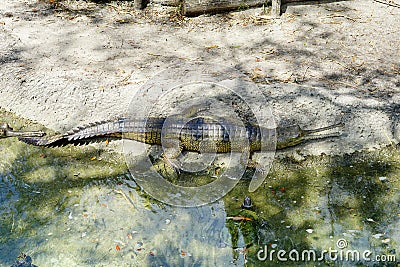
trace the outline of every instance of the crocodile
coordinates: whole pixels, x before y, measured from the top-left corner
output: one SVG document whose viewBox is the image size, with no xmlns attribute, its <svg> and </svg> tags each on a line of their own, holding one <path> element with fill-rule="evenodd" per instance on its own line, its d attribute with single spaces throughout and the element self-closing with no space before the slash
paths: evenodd
<svg viewBox="0 0 400 267">
<path fill-rule="evenodd" d="M 247 142 L 241 142 L 246 137 L 250 153 L 260 151 L 262 148 L 261 139 L 266 137 L 276 141 L 276 149 L 283 149 L 297 145 L 309 140 L 340 136 L 337 132 L 329 134 L 321 134 L 320 132 L 343 126 L 343 124 L 339 123 L 320 128 L 309 130 L 305 130 L 297 125 L 284 126 L 273 129 L 262 128 L 257 125 L 248 123 L 241 127 L 237 123 L 230 121 L 221 121 L 215 120 L 205 117 L 197 117 L 188 121 L 181 118 L 167 118 L 152 117 L 144 119 L 120 119 L 112 121 L 103 121 L 90 124 L 76 128 L 64 134 L 40 137 L 19 137 L 20 140 L 31 145 L 52 147 L 57 146 L 64 146 L 69 144 L 80 145 L 103 140 L 128 139 L 152 145 L 165 145 L 162 140 L 171 141 L 179 146 L 179 152 L 183 151 L 196 152 L 215 152 L 219 153 L 242 152 L 246 149 L 244 147 Z"/>
</svg>

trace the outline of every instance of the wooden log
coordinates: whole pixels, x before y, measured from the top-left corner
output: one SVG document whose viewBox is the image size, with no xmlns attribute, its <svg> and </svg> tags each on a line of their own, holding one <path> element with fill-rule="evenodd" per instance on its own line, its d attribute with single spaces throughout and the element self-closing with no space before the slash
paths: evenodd
<svg viewBox="0 0 400 267">
<path fill-rule="evenodd" d="M 179 6 L 179 5 L 181 2 L 181 0 L 151 0 L 152 3 L 160 4 L 164 6 Z"/>
<path fill-rule="evenodd" d="M 207 13 L 215 13 L 233 10 L 237 10 L 251 7 L 266 5 L 271 3 L 271 0 L 184 0 L 182 4 L 182 14 L 188 16 L 192 16 Z"/>
<path fill-rule="evenodd" d="M 144 9 L 147 5 L 149 1 L 150 0 L 134 0 L 134 5 L 135 9 Z"/>
<path fill-rule="evenodd" d="M 272 0 L 271 16 L 276 17 L 276 18 L 280 16 L 281 12 L 281 0 Z"/>
<path fill-rule="evenodd" d="M 272 5 L 271 16 L 275 17 L 279 17 L 281 13 L 281 5 L 294 2 L 304 2 L 309 0 L 152 0 L 152 2 L 157 3 L 164 5 L 175 6 L 180 6 L 182 15 L 193 16 L 208 13 L 214 13 L 223 12 L 265 5 Z M 144 8 L 149 0 L 134 0 L 138 2 L 137 7 Z"/>
</svg>

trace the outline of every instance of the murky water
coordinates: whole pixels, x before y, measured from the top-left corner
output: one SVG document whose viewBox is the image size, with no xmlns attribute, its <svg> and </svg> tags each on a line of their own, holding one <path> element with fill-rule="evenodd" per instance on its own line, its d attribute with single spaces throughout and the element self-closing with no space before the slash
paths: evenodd
<svg viewBox="0 0 400 267">
<path fill-rule="evenodd" d="M 273 168 L 262 186 L 255 193 L 247 193 L 249 179 L 243 179 L 231 192 L 218 202 L 198 208 L 179 208 L 166 205 L 152 199 L 137 186 L 130 175 L 119 150 L 121 144 L 99 144 L 79 147 L 39 148 L 24 144 L 15 139 L 0 139 L 0 266 L 11 266 L 20 252 L 30 255 L 36 266 L 275 266 L 279 264 L 287 266 L 398 266 L 400 257 L 400 147 L 389 147 L 382 150 L 335 157 L 311 157 L 301 162 L 287 158 L 275 160 Z M 11 114 L 2 112 L 2 119 L 16 128 L 37 129 L 42 127 L 15 117 Z M 253 205 L 250 211 L 240 208 L 245 196 L 250 196 Z"/>
</svg>

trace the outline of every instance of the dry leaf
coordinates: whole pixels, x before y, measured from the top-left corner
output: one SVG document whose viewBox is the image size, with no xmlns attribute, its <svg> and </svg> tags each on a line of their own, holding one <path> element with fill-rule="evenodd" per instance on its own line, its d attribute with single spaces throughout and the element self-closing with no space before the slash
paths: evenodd
<svg viewBox="0 0 400 267">
<path fill-rule="evenodd" d="M 210 49 L 215 49 L 220 47 L 217 45 L 210 45 L 212 46 L 208 46 L 205 48 Z"/>
</svg>

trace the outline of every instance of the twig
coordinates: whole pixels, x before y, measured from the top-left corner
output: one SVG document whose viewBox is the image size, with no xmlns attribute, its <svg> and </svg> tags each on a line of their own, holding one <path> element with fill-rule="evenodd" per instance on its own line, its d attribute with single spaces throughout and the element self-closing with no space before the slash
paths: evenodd
<svg viewBox="0 0 400 267">
<path fill-rule="evenodd" d="M 343 15 L 339 14 L 335 14 L 333 15 L 328 15 L 324 17 L 321 17 L 321 19 L 327 18 L 331 18 L 340 17 L 345 18 L 354 22 L 355 22 L 361 18 L 353 18 Z"/>
<path fill-rule="evenodd" d="M 395 3 L 391 3 L 383 1 L 377 0 L 373 0 L 376 2 L 390 6 L 400 8 L 400 5 Z"/>
<path fill-rule="evenodd" d="M 12 214 L 12 222 L 11 231 L 9 232 L 13 232 L 15 223 L 14 216 L 14 214 Z"/>
<path fill-rule="evenodd" d="M 136 210 L 137 208 L 132 199 L 128 196 L 121 190 L 115 190 L 114 188 L 114 192 L 115 192 L 122 195 Z"/>
</svg>

